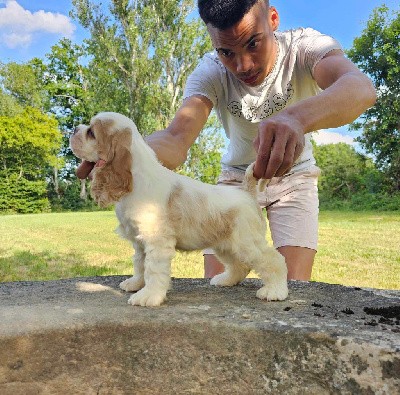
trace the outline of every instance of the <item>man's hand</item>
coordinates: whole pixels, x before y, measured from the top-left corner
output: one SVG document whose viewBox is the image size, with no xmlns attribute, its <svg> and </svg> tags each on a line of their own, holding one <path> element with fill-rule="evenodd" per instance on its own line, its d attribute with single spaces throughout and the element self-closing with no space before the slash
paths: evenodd
<svg viewBox="0 0 400 395">
<path fill-rule="evenodd" d="M 78 178 L 82 179 L 86 179 L 94 168 L 95 164 L 94 162 L 89 162 L 84 160 L 79 166 L 76 171 L 76 174 Z"/>
<path fill-rule="evenodd" d="M 271 179 L 273 177 L 278 177 L 284 175 L 292 166 L 303 150 L 305 145 L 304 130 L 300 122 L 292 117 L 282 114 L 278 114 L 260 123 L 258 135 L 253 144 L 257 154 L 254 170 L 254 176 L 257 178 Z"/>
</svg>

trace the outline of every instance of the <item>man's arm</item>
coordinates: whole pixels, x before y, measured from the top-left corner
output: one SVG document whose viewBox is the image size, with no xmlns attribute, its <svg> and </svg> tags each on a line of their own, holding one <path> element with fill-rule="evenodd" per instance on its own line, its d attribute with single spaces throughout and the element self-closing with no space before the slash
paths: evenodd
<svg viewBox="0 0 400 395">
<path fill-rule="evenodd" d="M 376 93 L 371 80 L 357 68 L 350 60 L 346 59 L 341 50 L 335 50 L 328 53 L 315 67 L 313 76 L 319 87 L 324 90 L 319 94 L 301 101 L 290 106 L 260 124 L 258 136 L 254 143 L 257 155 L 254 173 L 256 177 L 269 179 L 275 176 L 281 176 L 291 168 L 296 160 L 300 155 L 304 147 L 304 134 L 316 130 L 342 126 L 353 121 L 367 109 L 375 103 Z"/>
<path fill-rule="evenodd" d="M 205 97 L 200 95 L 187 98 L 182 104 L 171 123 L 165 130 L 155 132 L 147 137 L 146 141 L 155 152 L 160 162 L 168 168 L 173 169 L 184 163 L 186 159 L 188 151 L 198 136 L 205 124 L 212 109 L 213 105 L 211 101 Z M 87 178 L 94 167 L 95 163 L 83 161 L 77 169 L 76 174 L 78 178 L 83 179 Z"/>
<path fill-rule="evenodd" d="M 213 106 L 212 102 L 204 96 L 196 95 L 185 99 L 177 112 L 170 125 L 164 130 L 158 131 L 146 137 L 146 141 L 155 152 L 160 162 L 166 167 L 170 169 L 174 169 L 185 162 L 189 149 L 199 135 L 207 120 Z"/>
</svg>

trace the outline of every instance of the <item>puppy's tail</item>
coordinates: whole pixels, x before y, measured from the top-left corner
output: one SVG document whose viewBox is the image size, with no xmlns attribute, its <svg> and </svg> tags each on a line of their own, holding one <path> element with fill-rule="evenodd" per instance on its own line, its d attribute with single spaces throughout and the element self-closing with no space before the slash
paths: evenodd
<svg viewBox="0 0 400 395">
<path fill-rule="evenodd" d="M 265 179 L 257 179 L 254 175 L 254 168 L 255 162 L 254 162 L 250 164 L 246 170 L 244 179 L 242 183 L 242 188 L 250 193 L 255 197 L 257 196 L 257 192 L 260 191 L 264 190 L 268 185 L 270 181 L 271 180 Z"/>
</svg>

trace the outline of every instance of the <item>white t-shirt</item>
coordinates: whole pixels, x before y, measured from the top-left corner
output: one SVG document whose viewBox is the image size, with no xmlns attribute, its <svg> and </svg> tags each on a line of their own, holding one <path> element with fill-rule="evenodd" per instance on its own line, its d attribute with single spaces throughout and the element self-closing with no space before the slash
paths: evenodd
<svg viewBox="0 0 400 395">
<path fill-rule="evenodd" d="M 216 52 L 206 54 L 193 72 L 188 78 L 184 94 L 184 98 L 196 95 L 203 95 L 211 101 L 229 140 L 227 151 L 222 158 L 222 168 L 228 170 L 234 168 L 243 170 L 256 159 L 256 153 L 253 147 L 253 142 L 258 132 L 258 123 L 289 105 L 318 94 L 321 90 L 312 76 L 315 65 L 329 52 L 335 49 L 341 49 L 341 45 L 331 37 L 320 33 L 310 28 L 301 28 L 283 32 L 275 32 L 279 50 L 276 62 L 272 70 L 261 85 L 254 87 L 250 87 L 240 81 L 221 63 Z M 306 141 L 304 150 L 292 168 L 292 172 L 300 171 L 316 163 L 313 154 L 310 134 L 305 134 Z"/>
</svg>

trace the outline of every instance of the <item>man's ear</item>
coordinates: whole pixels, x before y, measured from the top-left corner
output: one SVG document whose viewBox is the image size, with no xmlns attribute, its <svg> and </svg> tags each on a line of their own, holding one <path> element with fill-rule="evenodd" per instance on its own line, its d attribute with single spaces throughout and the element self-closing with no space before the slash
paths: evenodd
<svg viewBox="0 0 400 395">
<path fill-rule="evenodd" d="M 280 18 L 278 12 L 274 6 L 271 6 L 269 9 L 269 18 L 273 29 L 275 32 L 278 28 L 280 23 Z"/>
</svg>

